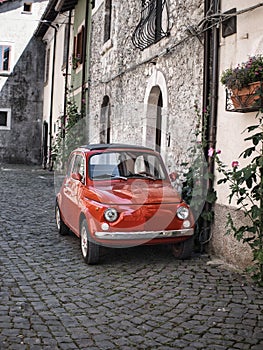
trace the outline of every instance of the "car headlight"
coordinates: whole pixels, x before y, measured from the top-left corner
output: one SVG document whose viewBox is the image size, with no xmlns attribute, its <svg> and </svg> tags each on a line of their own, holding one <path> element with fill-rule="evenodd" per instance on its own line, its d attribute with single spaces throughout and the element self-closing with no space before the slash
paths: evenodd
<svg viewBox="0 0 263 350">
<path fill-rule="evenodd" d="M 189 214 L 189 209 L 187 207 L 181 206 L 177 209 L 177 210 L 176 214 L 179 219 L 184 220 L 188 218 Z"/>
<path fill-rule="evenodd" d="M 105 210 L 104 215 L 105 219 L 109 222 L 113 222 L 117 220 L 118 216 L 118 213 L 116 209 L 114 208 L 109 208 Z"/>
</svg>

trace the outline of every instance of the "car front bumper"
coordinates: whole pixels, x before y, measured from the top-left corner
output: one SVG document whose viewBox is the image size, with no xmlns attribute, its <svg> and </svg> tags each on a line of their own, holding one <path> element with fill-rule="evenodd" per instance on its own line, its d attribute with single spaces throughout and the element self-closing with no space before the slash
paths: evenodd
<svg viewBox="0 0 263 350">
<path fill-rule="evenodd" d="M 95 232 L 95 237 L 99 239 L 108 240 L 135 240 L 148 239 L 173 238 L 180 237 L 191 236 L 194 234 L 194 230 L 195 229 L 192 228 L 188 229 L 173 230 L 161 231 L 152 231 L 130 232 L 113 232 L 103 231 Z"/>
</svg>

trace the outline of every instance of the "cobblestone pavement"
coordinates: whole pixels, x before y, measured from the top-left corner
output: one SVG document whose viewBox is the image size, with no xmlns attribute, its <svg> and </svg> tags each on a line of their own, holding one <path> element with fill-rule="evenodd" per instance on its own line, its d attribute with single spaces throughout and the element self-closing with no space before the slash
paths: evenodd
<svg viewBox="0 0 263 350">
<path fill-rule="evenodd" d="M 0 350 L 25 349 L 61 349 L 65 350 L 82 349 L 159 349 L 163 350 L 174 349 L 244 349 L 263 350 L 263 290 L 245 281 L 243 277 L 211 263 L 207 255 L 195 255 L 191 261 L 176 261 L 165 247 L 139 247 L 127 249 L 105 249 L 99 266 L 88 266 L 83 262 L 80 251 L 78 238 L 73 235 L 62 237 L 57 234 L 54 219 L 54 199 L 53 174 L 37 168 L 1 165 L 0 170 L 1 202 L 0 207 L 0 232 L 1 236 L 0 255 Z"/>
</svg>

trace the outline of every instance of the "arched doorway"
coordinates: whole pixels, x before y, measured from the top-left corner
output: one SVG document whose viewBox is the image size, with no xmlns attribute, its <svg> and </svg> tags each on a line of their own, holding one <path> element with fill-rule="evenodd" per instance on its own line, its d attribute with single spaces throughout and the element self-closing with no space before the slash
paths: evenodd
<svg viewBox="0 0 263 350">
<path fill-rule="evenodd" d="M 100 123 L 100 143 L 110 143 L 110 136 L 111 132 L 110 125 L 110 102 L 109 95 L 108 97 L 107 95 L 103 97 L 103 101 L 101 106 Z"/>
<path fill-rule="evenodd" d="M 160 91 L 157 105 L 157 109 L 156 124 L 156 141 L 155 139 L 156 147 L 156 151 L 161 152 L 161 144 L 162 138 L 161 140 L 162 130 L 162 114 L 163 100 L 161 91 Z"/>
<path fill-rule="evenodd" d="M 154 86 L 151 90 L 149 96 L 147 105 L 146 126 L 146 144 L 150 147 L 155 149 L 156 151 L 161 152 L 162 138 L 162 126 L 163 122 L 162 118 L 163 98 L 162 93 L 159 86 Z"/>
<path fill-rule="evenodd" d="M 153 70 L 148 82 L 145 94 L 144 103 L 146 109 L 145 113 L 144 134 L 145 145 L 154 149 L 161 153 L 164 157 L 166 150 L 167 142 L 166 144 L 167 134 L 167 122 L 168 98 L 168 94 L 166 81 L 163 73 L 155 68 Z"/>
</svg>

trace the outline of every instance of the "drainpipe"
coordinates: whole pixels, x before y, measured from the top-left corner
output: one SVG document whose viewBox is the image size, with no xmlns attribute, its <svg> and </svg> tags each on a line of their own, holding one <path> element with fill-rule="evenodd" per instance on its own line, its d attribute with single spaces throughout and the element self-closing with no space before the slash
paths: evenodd
<svg viewBox="0 0 263 350">
<path fill-rule="evenodd" d="M 54 29 L 54 38 L 53 51 L 52 70 L 51 86 L 50 105 L 49 127 L 49 158 L 48 162 L 49 166 L 49 170 L 52 170 L 53 168 L 52 155 L 52 127 L 53 109 L 54 89 L 54 85 L 55 67 L 56 47 L 57 32 L 58 28 L 55 26 L 51 24 L 48 25 Z"/>
<path fill-rule="evenodd" d="M 61 126 L 62 138 L 65 138 L 66 117 L 67 115 L 67 104 L 68 90 L 68 86 L 69 66 L 69 62 L 70 42 L 71 24 L 72 14 L 72 10 L 70 10 L 69 13 L 68 23 L 67 40 L 67 46 L 66 59 L 65 78 L 64 97 L 63 117 L 61 122 Z"/>
<path fill-rule="evenodd" d="M 85 22 L 84 42 L 83 47 L 84 57 L 82 73 L 82 81 L 81 100 L 81 118 L 85 117 L 84 116 L 85 108 L 85 103 L 89 103 L 85 99 L 86 87 L 85 89 L 86 77 L 86 73 L 87 55 L 87 51 L 86 53 L 87 47 L 87 36 L 89 21 L 89 1 L 86 1 L 86 5 Z"/>
<path fill-rule="evenodd" d="M 204 55 L 204 76 L 203 99 L 203 112 L 209 105 L 210 111 L 207 122 L 207 128 L 205 137 L 208 142 L 206 149 L 204 150 L 207 158 L 208 168 L 209 173 L 214 174 L 214 159 L 207 156 L 209 147 L 211 147 L 215 149 L 217 132 L 217 117 L 218 111 L 217 107 L 218 97 L 219 66 L 219 24 L 218 24 L 205 32 Z M 208 12 L 212 4 L 212 10 L 213 14 L 218 13 L 220 8 L 220 0 L 205 0 L 205 18 L 208 14 Z M 204 244 L 208 241 L 211 234 L 211 228 L 208 221 L 204 219 L 203 228 L 203 232 L 201 246 L 202 251 L 204 248 Z M 205 207 L 205 212 L 211 212 L 213 204 L 206 202 Z M 214 182 L 213 179 L 208 179 L 208 191 L 212 191 Z M 203 121 L 204 123 L 204 116 Z"/>
<path fill-rule="evenodd" d="M 209 104 L 209 100 L 210 82 L 210 55 L 211 45 L 210 41 L 211 35 L 211 30 L 213 29 L 209 29 L 205 31 L 204 36 L 204 52 L 203 73 L 203 111 L 206 109 Z M 206 17 L 208 12 L 210 8 L 210 4 L 211 0 L 205 0 L 204 11 L 204 16 Z M 205 135 L 207 140 L 209 135 Z M 203 121 L 204 123 L 204 118 Z"/>
</svg>

